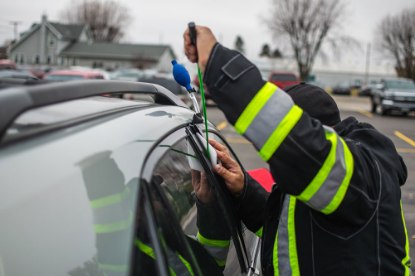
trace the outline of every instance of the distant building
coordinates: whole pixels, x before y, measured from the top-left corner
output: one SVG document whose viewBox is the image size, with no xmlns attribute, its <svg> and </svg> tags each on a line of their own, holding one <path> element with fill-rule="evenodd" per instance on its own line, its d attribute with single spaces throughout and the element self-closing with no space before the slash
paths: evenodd
<svg viewBox="0 0 415 276">
<path fill-rule="evenodd" d="M 357 83 L 364 84 L 384 78 L 396 77 L 396 73 L 393 67 L 390 63 L 378 63 L 372 64 L 367 72 L 365 71 L 365 67 L 358 63 L 355 64 L 349 61 L 324 63 L 318 58 L 314 64 L 313 69 L 310 75 L 318 82 L 326 86 L 334 86 L 341 83 L 355 84 Z M 263 79 L 268 80 L 269 76 L 272 71 L 291 71 L 298 75 L 298 68 L 296 60 L 291 57 L 287 57 L 283 58 L 260 58 L 252 59 L 253 62 L 259 69 Z"/>
<path fill-rule="evenodd" d="M 55 67 L 76 66 L 84 66 L 109 69 L 113 69 L 121 67 L 132 67 L 144 69 L 154 69 L 158 71 L 167 72 L 171 71 L 171 66 L 170 61 L 176 57 L 170 45 L 163 45 L 128 44 L 116 43 L 94 42 L 87 25 L 69 24 L 64 24 L 48 21 L 44 14 L 40 24 L 34 23 L 30 29 L 20 35 L 22 36 L 10 47 L 9 58 L 13 60 L 18 64 L 27 65 L 34 65 Z"/>
</svg>

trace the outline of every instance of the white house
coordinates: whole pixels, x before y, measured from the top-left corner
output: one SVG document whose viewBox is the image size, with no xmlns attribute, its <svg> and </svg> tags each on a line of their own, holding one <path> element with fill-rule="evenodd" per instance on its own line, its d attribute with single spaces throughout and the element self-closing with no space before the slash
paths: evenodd
<svg viewBox="0 0 415 276">
<path fill-rule="evenodd" d="M 61 67 L 77 65 L 82 66 L 106 68 L 114 69 L 120 67 L 134 67 L 144 69 L 154 69 L 158 71 L 167 72 L 171 72 L 171 60 L 176 58 L 171 46 L 167 45 L 131 44 L 100 42 L 94 42 L 87 25 L 71 24 L 65 24 L 48 21 L 44 14 L 40 24 L 36 23 L 32 24 L 31 28 L 22 34 L 20 38 L 11 47 L 9 51 L 9 58 L 22 65 L 34 65 L 54 67 Z"/>
</svg>

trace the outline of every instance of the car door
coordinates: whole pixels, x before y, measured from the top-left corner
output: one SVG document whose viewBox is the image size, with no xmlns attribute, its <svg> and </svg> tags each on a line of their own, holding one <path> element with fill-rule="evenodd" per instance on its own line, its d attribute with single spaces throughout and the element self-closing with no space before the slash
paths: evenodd
<svg viewBox="0 0 415 276">
<path fill-rule="evenodd" d="M 240 237 L 243 249 L 246 255 L 247 275 L 259 275 L 261 271 L 260 256 L 261 241 L 260 238 L 246 228 L 246 227 L 243 223 L 238 234 Z M 242 169 L 243 166 L 229 144 L 227 142 L 221 135 L 220 133 L 214 130 L 209 130 L 208 136 L 221 143 L 227 147 L 233 159 L 237 161 Z M 227 265 L 224 272 L 225 275 L 235 275 L 234 265 Z M 218 184 L 224 181 L 216 174 L 214 174 L 215 180 Z M 236 254 L 236 249 L 232 247 L 229 254 Z M 226 200 L 228 201 L 232 201 L 228 194 Z M 236 260 L 236 258 L 230 258 L 230 260 Z M 198 141 L 202 143 L 207 143 L 204 141 Z M 204 155 L 203 158 L 207 158 Z M 224 183 L 220 184 L 224 186 Z M 235 246 L 232 244 L 233 247 Z"/>
<path fill-rule="evenodd" d="M 156 146 L 148 157 L 144 168 L 142 177 L 148 181 L 153 186 L 157 186 L 162 192 L 163 196 L 166 200 L 170 209 L 182 232 L 188 237 L 194 238 L 200 235 L 198 221 L 204 212 L 201 208 L 195 193 L 193 181 L 194 177 L 195 166 L 199 166 L 205 170 L 208 183 L 216 197 L 221 200 L 216 201 L 219 212 L 217 217 L 213 217 L 211 221 L 213 225 L 209 231 L 215 231 L 215 228 L 223 228 L 217 232 L 228 231 L 228 239 L 232 240 L 229 245 L 229 250 L 223 260 L 216 260 L 218 265 L 223 261 L 225 265 L 224 275 L 237 275 L 246 274 L 248 267 L 252 265 L 253 255 L 258 254 L 259 250 L 252 249 L 258 244 L 250 242 L 248 251 L 245 246 L 245 239 L 240 226 L 232 210 L 232 206 L 229 197 L 223 189 L 223 185 L 214 173 L 203 155 L 201 144 L 195 133 L 200 130 L 195 126 L 186 128 L 182 128 L 168 135 Z M 197 259 L 198 264 L 201 268 L 203 272 L 207 269 L 204 259 L 210 259 L 206 257 Z M 199 247 L 194 245 L 194 241 L 192 238 L 189 247 L 194 246 L 200 253 L 192 255 L 202 255 Z"/>
</svg>

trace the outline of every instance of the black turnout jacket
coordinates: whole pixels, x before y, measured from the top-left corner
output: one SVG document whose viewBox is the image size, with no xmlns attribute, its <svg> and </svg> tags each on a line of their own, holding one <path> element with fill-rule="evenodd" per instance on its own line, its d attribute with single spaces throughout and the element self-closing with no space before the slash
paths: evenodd
<svg viewBox="0 0 415 276">
<path fill-rule="evenodd" d="M 247 175 L 245 189 L 238 201 L 239 214 L 246 226 L 262 238 L 262 266 L 264 275 L 410 275 L 409 243 L 401 203 L 401 186 L 406 182 L 407 170 L 392 141 L 368 124 L 359 122 L 353 117 L 347 118 L 334 127 L 323 126 L 319 121 L 312 118 L 292 101 L 289 95 L 274 85 L 263 80 L 257 67 L 239 53 L 216 44 L 211 53 L 204 75 L 204 81 L 212 97 L 238 132 L 251 141 L 268 165 L 276 183 L 270 195 L 257 183 Z"/>
</svg>

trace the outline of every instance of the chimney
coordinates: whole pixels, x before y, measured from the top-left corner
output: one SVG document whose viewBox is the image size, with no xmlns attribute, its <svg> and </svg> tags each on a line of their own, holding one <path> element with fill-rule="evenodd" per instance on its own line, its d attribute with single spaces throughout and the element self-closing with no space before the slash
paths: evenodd
<svg viewBox="0 0 415 276">
<path fill-rule="evenodd" d="M 39 54 L 40 60 L 40 64 L 44 64 L 46 59 L 45 57 L 46 53 L 45 54 L 46 48 L 46 28 L 47 18 L 46 14 L 43 14 L 41 19 L 40 34 L 40 56 Z"/>
<path fill-rule="evenodd" d="M 41 23 L 43 24 L 47 22 L 47 15 L 45 14 L 43 14 L 41 18 Z"/>
</svg>

